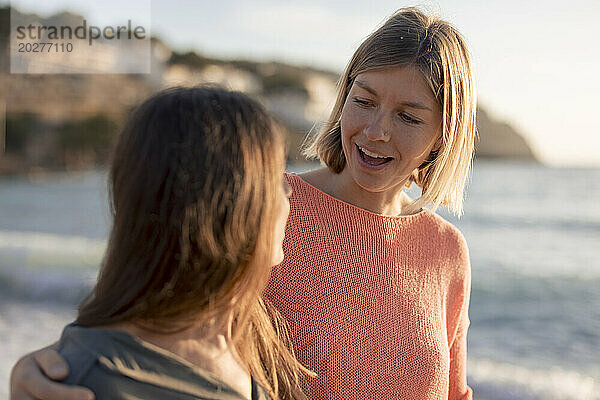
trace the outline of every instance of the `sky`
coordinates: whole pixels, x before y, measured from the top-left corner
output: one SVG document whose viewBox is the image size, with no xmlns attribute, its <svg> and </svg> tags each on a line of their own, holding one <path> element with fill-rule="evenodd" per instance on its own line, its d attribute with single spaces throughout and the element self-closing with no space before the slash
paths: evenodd
<svg viewBox="0 0 600 400">
<path fill-rule="evenodd" d="M 187 0 L 105 0 L 101 2 L 87 0 L 13 0 L 13 4 L 19 8 L 48 15 L 60 10 L 68 9 L 106 21 L 128 15 L 144 17 L 140 11 L 149 5 L 152 32 L 178 51 L 194 50 L 210 56 L 264 61 L 275 60 L 327 69 L 340 73 L 362 40 L 397 9 L 406 6 L 418 6 L 451 22 L 466 38 L 473 57 L 480 104 L 494 118 L 505 120 L 522 134 L 542 161 L 555 166 L 600 166 L 600 128 L 597 121 L 600 113 L 600 81 L 597 77 L 600 64 L 600 42 L 597 37 L 597 19 L 600 14 L 600 0 L 549 0 L 542 2 L 509 0 L 484 2 L 479 0 L 426 0 L 422 2 L 337 0 L 328 1 L 308 0 L 297 1 Z"/>
</svg>

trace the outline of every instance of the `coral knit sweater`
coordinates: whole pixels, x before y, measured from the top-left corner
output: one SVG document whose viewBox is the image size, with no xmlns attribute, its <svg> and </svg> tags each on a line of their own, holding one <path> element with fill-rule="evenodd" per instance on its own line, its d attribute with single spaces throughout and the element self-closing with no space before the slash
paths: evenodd
<svg viewBox="0 0 600 400">
<path fill-rule="evenodd" d="M 458 230 L 428 209 L 414 215 L 397 217 L 381 216 L 336 199 L 310 185 L 295 174 L 287 174 L 287 179 L 293 189 L 290 214 L 284 244 L 285 260 L 273 270 L 265 295 L 289 322 L 295 354 L 303 364 L 318 374 L 318 378 L 305 378 L 303 388 L 309 399 L 318 400 L 369 399 L 396 400 L 471 399 L 473 395 L 466 382 L 466 337 L 469 324 L 468 307 L 470 288 L 470 264 L 465 240 Z"/>
</svg>

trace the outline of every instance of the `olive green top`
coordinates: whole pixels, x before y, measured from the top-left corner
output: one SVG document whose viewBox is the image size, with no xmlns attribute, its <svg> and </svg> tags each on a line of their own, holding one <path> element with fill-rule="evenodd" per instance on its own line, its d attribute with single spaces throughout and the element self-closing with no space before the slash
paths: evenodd
<svg viewBox="0 0 600 400">
<path fill-rule="evenodd" d="M 166 350 L 121 331 L 81 327 L 71 323 L 63 331 L 59 345 L 59 353 L 69 362 L 70 374 L 65 382 L 69 384 L 89 387 L 95 394 L 97 400 L 112 399 L 135 400 L 168 399 L 247 400 L 244 396 L 207 371 Z M 269 400 L 270 398 L 264 389 L 252 380 L 252 400 Z"/>
</svg>

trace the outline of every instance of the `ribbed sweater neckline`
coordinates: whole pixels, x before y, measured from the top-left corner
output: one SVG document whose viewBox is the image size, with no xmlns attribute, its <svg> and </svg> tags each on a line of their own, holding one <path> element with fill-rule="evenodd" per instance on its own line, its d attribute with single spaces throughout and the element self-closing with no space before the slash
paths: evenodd
<svg viewBox="0 0 600 400">
<path fill-rule="evenodd" d="M 320 197 L 323 201 L 317 203 L 323 205 L 323 207 L 327 208 L 331 205 L 336 205 L 343 208 L 350 214 L 362 218 L 367 218 L 375 220 L 395 221 L 403 223 L 408 222 L 412 222 L 421 218 L 429 214 L 433 214 L 430 210 L 423 208 L 418 213 L 407 215 L 390 216 L 379 214 L 344 201 L 337 198 L 312 185 L 295 173 L 287 173 L 288 177 L 296 181 L 308 191 L 313 192 L 315 196 Z"/>
</svg>

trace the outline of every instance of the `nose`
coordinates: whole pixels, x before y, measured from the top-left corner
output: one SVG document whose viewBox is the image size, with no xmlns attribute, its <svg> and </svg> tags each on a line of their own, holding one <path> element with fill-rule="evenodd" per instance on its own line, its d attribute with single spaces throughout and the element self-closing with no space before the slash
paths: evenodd
<svg viewBox="0 0 600 400">
<path fill-rule="evenodd" d="M 365 134 L 369 140 L 376 141 L 382 141 L 386 142 L 390 140 L 390 120 L 386 113 L 382 111 L 374 113 L 372 118 L 367 125 L 364 130 Z"/>
</svg>

